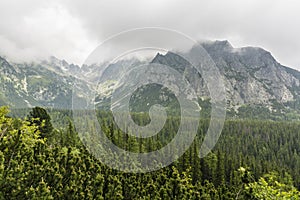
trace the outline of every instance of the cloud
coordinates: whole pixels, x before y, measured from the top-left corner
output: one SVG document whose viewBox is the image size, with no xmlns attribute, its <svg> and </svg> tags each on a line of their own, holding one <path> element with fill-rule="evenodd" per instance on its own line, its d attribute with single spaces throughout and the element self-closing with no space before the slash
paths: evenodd
<svg viewBox="0 0 300 200">
<path fill-rule="evenodd" d="M 271 51 L 277 60 L 285 65 L 300 69 L 300 15 L 299 11 L 300 5 L 297 0 L 267 0 L 263 1 L 259 0 L 245 1 L 233 0 L 221 1 L 217 0 L 201 1 L 151 0 L 130 0 L 126 1 L 106 0 L 97 1 L 93 0 L 37 1 L 14 1 L 11 3 L 0 3 L 0 7 L 6 12 L 0 12 L 0 17 L 5 20 L 0 21 L 0 53 L 20 58 L 25 57 L 42 57 L 50 54 L 77 63 L 82 63 L 88 54 L 100 43 L 112 35 L 124 30 L 141 27 L 162 27 L 177 30 L 187 34 L 196 39 L 228 39 L 235 47 L 246 46 L 259 46 Z M 20 5 L 13 6 L 13 2 Z"/>
<path fill-rule="evenodd" d="M 86 56 L 95 46 L 92 40 L 89 39 L 81 25 L 80 21 L 70 15 L 67 9 L 57 3 L 40 3 L 36 1 L 26 2 L 29 4 L 19 5 L 24 8 L 10 13 L 9 10 L 15 11 L 11 6 L 13 5 L 0 5 L 0 7 L 6 6 L 5 12 L 0 13 L 0 17 L 3 19 L 0 24 L 0 53 L 15 61 L 28 61 L 46 58 L 52 55 L 77 63 L 81 62 L 84 55 Z"/>
</svg>

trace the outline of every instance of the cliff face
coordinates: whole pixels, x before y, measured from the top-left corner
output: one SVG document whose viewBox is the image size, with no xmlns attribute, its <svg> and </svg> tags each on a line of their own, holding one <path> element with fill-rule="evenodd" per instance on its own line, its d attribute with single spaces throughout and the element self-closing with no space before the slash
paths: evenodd
<svg viewBox="0 0 300 200">
<path fill-rule="evenodd" d="M 246 104 L 260 104 L 268 106 L 272 105 L 274 101 L 281 103 L 285 103 L 295 101 L 300 98 L 300 85 L 299 72 L 283 66 L 274 59 L 270 53 L 260 48 L 250 47 L 236 49 L 232 47 L 228 41 L 205 42 L 202 45 L 214 61 L 224 79 L 229 106 L 236 107 Z M 180 71 L 185 71 L 188 64 L 182 58 L 175 54 L 171 53 L 167 53 L 166 55 L 157 55 L 152 62 L 171 66 Z M 205 96 L 209 95 L 201 76 L 197 84 L 198 88 L 197 91 L 200 96 Z"/>
<path fill-rule="evenodd" d="M 299 77 L 294 75 L 300 72 L 293 71 L 296 73 L 294 74 L 289 72 L 286 67 L 282 66 L 274 59 L 270 53 L 260 48 L 249 47 L 237 49 L 232 48 L 227 41 L 222 41 L 209 44 L 203 44 L 204 48 L 206 49 L 213 59 L 225 78 L 228 97 L 232 102 L 232 105 L 235 105 L 249 103 L 256 103 L 269 104 L 274 100 L 283 103 L 299 99 Z"/>
<path fill-rule="evenodd" d="M 241 107 L 247 105 L 260 105 L 272 111 L 278 109 L 278 104 L 283 108 L 300 110 L 297 106 L 296 102 L 300 102 L 300 72 L 281 65 L 272 57 L 271 53 L 259 48 L 252 47 L 238 48 L 233 48 L 228 41 L 216 41 L 214 42 L 206 42 L 201 44 L 214 61 L 221 74 L 225 84 L 227 95 L 228 108 L 237 111 Z M 102 67 L 96 65 L 79 67 L 62 60 L 52 57 L 48 60 L 34 63 L 24 63 L 18 64 L 10 62 L 0 56 L 0 105 L 8 104 L 13 107 L 41 106 L 71 109 L 72 87 L 75 80 L 78 88 L 79 86 L 83 92 L 96 89 L 89 84 L 90 80 L 99 80 L 99 75 Z M 172 67 L 184 76 L 196 89 L 196 93 L 203 99 L 209 99 L 209 93 L 204 80 L 199 73 L 192 68 L 188 62 L 176 54 L 169 52 L 166 55 L 158 54 L 149 62 L 163 64 Z M 122 60 L 110 65 L 103 73 L 102 82 L 97 89 L 100 96 L 104 94 L 106 101 L 112 91 L 121 85 L 119 78 L 132 67 L 137 66 L 143 63 L 137 59 Z M 142 99 L 138 92 L 134 95 Z M 164 91 L 164 95 L 160 94 L 160 96 L 165 97 L 166 91 Z M 156 72 L 159 79 L 160 72 Z M 190 90 L 186 90 L 186 96 Z M 147 94 L 151 97 L 151 91 Z"/>
</svg>

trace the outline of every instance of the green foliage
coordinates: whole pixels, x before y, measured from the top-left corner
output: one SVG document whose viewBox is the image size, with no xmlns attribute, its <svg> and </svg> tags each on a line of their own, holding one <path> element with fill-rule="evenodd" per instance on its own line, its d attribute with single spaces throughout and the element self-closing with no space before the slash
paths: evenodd
<svg viewBox="0 0 300 200">
<path fill-rule="evenodd" d="M 19 199 L 25 196 L 24 189 L 24 183 L 28 178 L 28 171 L 31 166 L 32 161 L 34 153 L 34 148 L 40 145 L 44 145 L 44 140 L 40 138 L 40 133 L 37 126 L 33 125 L 26 121 L 22 121 L 18 119 L 7 117 L 8 111 L 7 107 L 0 107 L 0 148 L 1 152 L 0 156 L 1 164 L 1 175 L 0 186 L 2 193 L 1 195 L 5 198 L 12 198 Z"/>
<path fill-rule="evenodd" d="M 38 107 L 34 107 L 31 112 L 30 112 L 28 117 L 31 124 L 34 124 L 38 126 L 41 133 L 41 137 L 45 137 L 52 132 L 53 128 L 51 121 L 51 117 L 50 116 L 44 108 Z"/>
<path fill-rule="evenodd" d="M 287 173 L 285 177 L 287 181 L 286 183 L 282 182 L 281 181 L 277 173 L 269 173 L 271 174 L 267 174 L 262 177 L 256 182 L 250 183 L 245 186 L 245 188 L 250 194 L 250 195 L 256 199 L 275 200 L 275 199 L 282 200 L 289 200 L 293 199 L 296 200 L 300 199 L 300 193 L 293 185 L 291 178 Z"/>
<path fill-rule="evenodd" d="M 200 146 L 209 124 L 209 120 L 200 120 L 197 138 L 187 152 L 171 165 L 155 172 L 135 174 L 119 172 L 111 169 L 98 161 L 87 151 L 78 138 L 71 120 L 65 126 L 53 130 L 51 134 L 46 134 L 41 137 L 41 130 L 45 122 L 39 123 L 34 123 L 24 120 L 8 117 L 8 107 L 0 107 L 0 199 L 152 199 L 263 199 L 299 199 L 300 177 L 299 171 L 300 165 L 300 150 L 299 146 L 300 134 L 300 124 L 295 122 L 291 123 L 281 122 L 239 120 L 230 120 L 226 121 L 221 138 L 213 151 L 207 156 L 200 159 L 198 155 Z M 108 120 L 109 116 L 102 115 L 102 128 L 106 131 L 108 138 L 121 147 L 134 152 L 150 151 L 158 148 L 173 136 L 167 132 L 175 132 L 174 126 L 179 122 L 171 118 L 167 123 L 164 132 L 159 136 L 148 139 L 144 141 L 133 137 L 126 137 Z M 143 123 L 147 120 L 147 116 L 140 115 L 135 118 Z M 45 116 L 43 110 L 41 115 Z"/>
</svg>

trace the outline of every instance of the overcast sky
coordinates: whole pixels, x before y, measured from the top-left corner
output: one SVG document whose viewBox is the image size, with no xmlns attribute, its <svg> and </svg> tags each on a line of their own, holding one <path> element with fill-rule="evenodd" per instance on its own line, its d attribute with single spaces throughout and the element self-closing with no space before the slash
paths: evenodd
<svg viewBox="0 0 300 200">
<path fill-rule="evenodd" d="M 217 40 L 228 39 L 234 47 L 251 46 L 259 46 L 269 51 L 280 63 L 300 70 L 300 1 L 296 0 L 224 0 L 190 1 L 184 0 L 180 1 L 172 0 L 122 0 L 118 1 L 110 0 L 51 0 L 46 1 L 40 0 L 0 0 L 0 55 L 5 56 L 11 60 L 18 61 L 28 61 L 53 55 L 71 62 L 81 65 L 89 54 L 103 41 L 110 36 L 124 30 L 142 27 L 162 27 L 182 32 L 196 39 L 206 39 Z"/>
</svg>

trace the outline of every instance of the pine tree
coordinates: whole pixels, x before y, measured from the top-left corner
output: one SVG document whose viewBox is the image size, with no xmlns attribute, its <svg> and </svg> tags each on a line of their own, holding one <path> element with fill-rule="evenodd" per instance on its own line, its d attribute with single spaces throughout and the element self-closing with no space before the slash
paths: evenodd
<svg viewBox="0 0 300 200">
<path fill-rule="evenodd" d="M 31 123 L 32 124 L 37 125 L 39 128 L 40 134 L 41 132 L 41 137 L 46 137 L 52 132 L 53 128 L 51 121 L 51 117 L 50 116 L 44 108 L 38 107 L 34 107 L 30 113 L 29 112 L 28 118 Z"/>
</svg>

